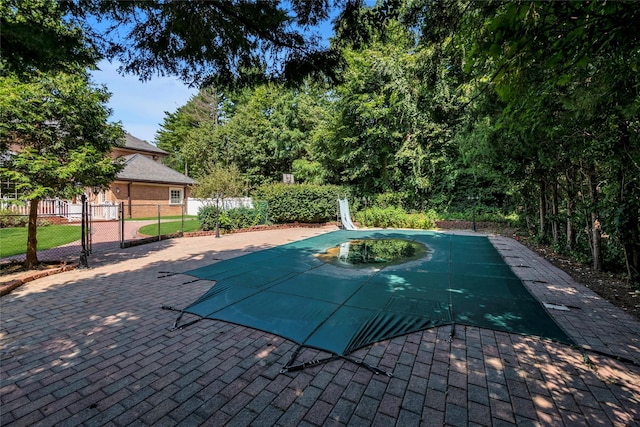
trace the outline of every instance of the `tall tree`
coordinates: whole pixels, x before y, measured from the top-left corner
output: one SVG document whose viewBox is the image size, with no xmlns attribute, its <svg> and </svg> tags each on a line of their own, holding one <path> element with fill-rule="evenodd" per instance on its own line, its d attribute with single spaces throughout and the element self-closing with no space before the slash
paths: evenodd
<svg viewBox="0 0 640 427">
<path fill-rule="evenodd" d="M 5 75 L 12 73 L 18 76 L 27 76 L 36 70 L 44 72 L 57 70 L 64 71 L 73 71 L 77 65 L 87 66 L 97 63 L 98 55 L 95 50 L 88 47 L 85 35 L 79 26 L 65 15 L 65 11 L 56 0 L 5 0 L 0 3 L 0 74 Z"/>
<path fill-rule="evenodd" d="M 305 158 L 311 160 L 308 148 L 313 130 L 322 115 L 320 106 L 324 98 L 323 92 L 313 85 L 303 85 L 294 89 L 274 84 L 268 84 L 245 89 L 225 96 L 225 100 L 221 107 L 217 123 L 211 118 L 198 124 L 185 127 L 185 132 L 181 140 L 181 155 L 195 168 L 203 171 L 209 161 L 226 166 L 234 164 L 246 175 L 252 185 L 281 180 L 283 173 L 291 173 L 294 160 Z M 188 109 L 181 109 L 177 117 L 189 116 Z M 185 124 L 189 119 L 180 119 Z M 201 153 L 208 153 L 206 159 Z"/>
<path fill-rule="evenodd" d="M 411 207 L 424 205 L 424 201 L 440 184 L 448 173 L 447 168 L 454 165 L 457 154 L 453 148 L 450 124 L 455 121 L 448 84 L 441 79 L 427 79 L 423 70 L 433 51 L 417 46 L 414 34 L 391 19 L 382 32 L 373 35 L 369 41 L 358 48 L 345 48 L 346 65 L 341 75 L 342 83 L 335 88 L 332 119 L 326 123 L 325 131 L 318 134 L 316 151 L 322 154 L 322 161 L 332 173 L 332 182 L 355 185 L 363 195 L 383 192 L 401 192 L 407 194 Z M 430 71 L 437 74 L 447 66 L 435 60 Z"/>
<path fill-rule="evenodd" d="M 197 94 L 191 97 L 185 105 L 180 107 L 174 112 L 165 112 L 164 121 L 156 136 L 157 146 L 170 154 L 163 159 L 164 164 L 189 176 L 199 176 L 198 163 L 190 164 L 183 151 L 183 146 L 188 144 L 188 141 L 194 137 L 190 133 L 199 128 L 215 128 L 219 124 L 221 111 L 220 107 L 224 99 L 224 95 L 213 87 L 202 87 Z"/>
<path fill-rule="evenodd" d="M 353 23 L 362 21 L 362 8 L 368 8 L 363 0 L 280 0 L 258 1 L 230 0 L 202 0 L 159 2 L 119 0 L 71 0 L 63 3 L 68 7 L 69 14 L 83 20 L 97 48 L 107 56 L 122 63 L 124 72 L 137 74 L 143 79 L 151 78 L 155 74 L 177 75 L 187 82 L 198 85 L 213 83 L 220 87 L 233 82 L 243 84 L 272 80 L 301 81 L 303 77 L 313 74 L 332 76 L 334 68 L 341 62 L 339 51 L 330 48 L 323 39 L 327 36 L 323 31 L 332 14 L 336 14 L 339 22 Z M 350 28 L 350 38 L 359 26 L 341 25 Z M 90 25 L 96 19 L 101 26 Z M 375 25 L 379 20 L 370 20 L 370 25 Z M 393 0 L 382 4 L 397 2 Z"/>
<path fill-rule="evenodd" d="M 499 137 L 490 141 L 491 149 L 502 151 L 524 181 L 537 186 L 540 203 L 540 230 L 546 232 L 548 217 L 554 231 L 558 211 L 556 201 L 566 168 L 580 170 L 586 194 L 591 194 L 587 205 L 593 266 L 602 268 L 601 239 L 604 234 L 617 237 L 625 250 L 629 276 L 638 282 L 637 252 L 640 247 L 637 200 L 640 193 L 637 178 L 638 157 L 637 132 L 633 131 L 638 115 L 638 32 L 634 30 L 640 16 L 640 5 L 631 1 L 608 2 L 587 1 L 577 2 L 496 1 L 480 2 L 451 0 L 414 9 L 415 16 L 423 16 L 423 40 L 443 46 L 443 56 L 456 49 L 464 51 L 462 68 L 467 74 L 471 108 L 484 98 L 498 96 L 496 110 L 484 112 L 500 131 Z M 529 161 L 516 163 L 513 154 L 521 152 Z M 575 192 L 578 187 L 572 183 L 564 187 Z M 576 194 L 566 194 L 567 200 L 573 200 Z M 484 117 L 478 117 L 477 123 L 483 123 Z M 415 2 L 424 6 L 428 2 Z"/>
<path fill-rule="evenodd" d="M 94 56 L 90 48 L 86 45 L 79 29 L 71 24 L 62 20 L 63 15 L 56 3 L 46 0 L 31 0 L 17 3 L 6 2 L 1 5 L 3 23 L 9 21 L 8 46 L 3 44 L 3 60 L 6 52 L 6 59 L 0 74 L 0 148 L 2 152 L 0 163 L 0 177 L 15 182 L 23 200 L 30 204 L 26 264 L 29 269 L 37 264 L 37 207 L 40 200 L 46 197 L 69 197 L 82 193 L 82 186 L 106 186 L 114 179 L 121 166 L 110 158 L 111 147 L 124 137 L 121 126 L 107 123 L 110 112 L 106 105 L 110 96 L 104 87 L 96 87 L 91 83 L 86 67 Z M 51 41 L 68 42 L 70 46 L 53 46 L 53 52 L 60 55 L 52 63 L 48 62 L 49 55 L 46 51 Z M 47 35 L 60 37 L 47 41 Z"/>
</svg>

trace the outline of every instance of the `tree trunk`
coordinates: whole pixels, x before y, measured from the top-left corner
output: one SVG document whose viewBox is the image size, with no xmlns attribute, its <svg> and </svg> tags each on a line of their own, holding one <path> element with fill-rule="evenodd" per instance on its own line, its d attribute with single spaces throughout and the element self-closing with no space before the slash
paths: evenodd
<svg viewBox="0 0 640 427">
<path fill-rule="evenodd" d="M 623 243 L 625 262 L 630 282 L 634 284 L 640 284 L 640 232 L 638 231 L 640 228 L 640 224 L 638 218 L 640 216 L 640 212 L 637 212 L 634 220 L 629 221 L 630 231 L 627 238 Z"/>
<path fill-rule="evenodd" d="M 547 210 L 546 195 L 546 183 L 541 179 L 539 183 L 539 188 L 540 192 L 539 199 L 539 237 L 544 240 L 546 236 L 546 214 Z"/>
<path fill-rule="evenodd" d="M 628 276 L 631 283 L 640 284 L 640 183 L 637 163 L 634 162 L 630 153 L 633 153 L 633 144 L 631 143 L 629 129 L 625 120 L 620 120 L 619 124 L 623 134 L 619 140 L 620 153 L 619 182 L 620 191 L 618 205 L 618 233 L 623 249 Z"/>
<path fill-rule="evenodd" d="M 633 185 L 635 180 L 627 181 L 625 171 L 621 171 L 620 183 L 619 216 L 618 224 L 619 228 L 618 234 L 619 234 L 624 253 L 625 263 L 629 279 L 633 283 L 640 283 L 640 204 L 638 201 L 638 196 L 634 197 L 634 189 Z M 640 192 L 636 187 L 635 193 Z"/>
<path fill-rule="evenodd" d="M 558 183 L 556 179 L 551 186 L 552 193 L 551 202 L 551 223 L 552 241 L 554 245 L 557 245 L 559 241 L 559 218 L 558 195 Z"/>
<path fill-rule="evenodd" d="M 591 202 L 591 210 L 590 214 L 591 218 L 591 232 L 593 268 L 597 271 L 601 271 L 603 266 L 602 255 L 601 228 L 601 224 L 599 218 L 599 211 L 597 205 L 598 201 L 597 192 L 597 186 L 595 172 L 592 170 L 589 174 L 588 179 L 590 200 Z"/>
<path fill-rule="evenodd" d="M 574 193 L 574 179 L 573 172 L 570 168 L 566 173 L 567 186 L 566 197 L 566 244 L 565 249 L 569 252 L 573 249 L 575 241 L 575 231 L 573 227 L 573 218 L 572 220 L 574 205 L 574 201 L 573 197 Z"/>
<path fill-rule="evenodd" d="M 37 198 L 30 201 L 28 227 L 27 250 L 26 254 L 25 267 L 28 269 L 34 268 L 38 264 L 37 251 L 37 211 L 40 200 L 41 199 Z"/>
</svg>

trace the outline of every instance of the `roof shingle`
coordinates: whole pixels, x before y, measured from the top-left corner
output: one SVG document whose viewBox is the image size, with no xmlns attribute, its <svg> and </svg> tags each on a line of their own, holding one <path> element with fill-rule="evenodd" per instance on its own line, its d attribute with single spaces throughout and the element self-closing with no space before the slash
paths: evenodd
<svg viewBox="0 0 640 427">
<path fill-rule="evenodd" d="M 169 154 L 165 151 L 148 142 L 135 137 L 128 133 L 126 133 L 123 147 L 132 150 L 166 155 Z"/>
<path fill-rule="evenodd" d="M 125 160 L 125 168 L 117 176 L 117 180 L 162 183 L 186 185 L 195 184 L 195 180 L 141 154 L 131 154 L 133 155 L 123 156 Z"/>
</svg>

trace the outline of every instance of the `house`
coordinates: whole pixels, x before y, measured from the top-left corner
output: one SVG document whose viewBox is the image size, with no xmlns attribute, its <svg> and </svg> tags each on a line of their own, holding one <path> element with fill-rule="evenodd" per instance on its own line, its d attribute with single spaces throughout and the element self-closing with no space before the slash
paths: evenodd
<svg viewBox="0 0 640 427">
<path fill-rule="evenodd" d="M 196 183 L 193 179 L 162 164 L 161 160 L 169 153 L 149 143 L 127 133 L 122 144 L 112 149 L 111 155 L 113 159 L 120 158 L 124 160 L 125 167 L 107 189 L 87 188 L 85 193 L 92 208 L 92 218 L 100 220 L 118 219 L 118 210 L 121 205 L 124 209 L 124 217 L 131 218 L 154 217 L 160 212 L 162 216 L 181 215 L 186 208 L 191 186 Z M 82 208 L 78 197 L 73 200 L 62 200 L 58 199 L 42 200 L 39 205 L 39 215 L 58 216 L 70 221 L 78 220 Z M 18 199 L 18 194 L 13 182 L 1 182 L 0 187 L 0 199 Z M 26 206 L 6 204 L 19 214 L 27 214 L 28 210 Z"/>
<path fill-rule="evenodd" d="M 191 186 L 196 183 L 193 179 L 162 164 L 161 160 L 169 153 L 151 144 L 126 133 L 123 145 L 116 147 L 112 150 L 112 158 L 123 158 L 125 167 L 117 176 L 108 189 L 100 192 L 93 197 L 91 201 L 94 205 L 120 205 L 124 202 L 125 216 L 131 218 L 156 216 L 160 208 L 162 216 L 181 215 L 189 195 Z M 94 216 L 99 216 L 99 211 Z"/>
</svg>

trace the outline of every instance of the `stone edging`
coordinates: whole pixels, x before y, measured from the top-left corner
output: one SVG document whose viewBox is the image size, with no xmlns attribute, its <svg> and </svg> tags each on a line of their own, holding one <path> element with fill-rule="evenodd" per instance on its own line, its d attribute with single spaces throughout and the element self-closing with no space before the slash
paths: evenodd
<svg viewBox="0 0 640 427">
<path fill-rule="evenodd" d="M 294 222 L 294 223 L 271 225 L 256 226 L 248 228 L 232 230 L 234 231 L 223 233 L 221 229 L 220 234 L 231 234 L 261 231 L 282 229 L 299 228 L 320 228 L 325 226 L 334 225 L 338 226 L 338 222 L 316 223 L 302 223 Z M 210 236 L 215 235 L 215 230 L 205 231 L 185 232 L 182 237 L 191 237 Z"/>
<path fill-rule="evenodd" d="M 79 264 L 77 263 L 71 263 L 63 266 L 42 270 L 27 271 L 23 277 L 5 282 L 0 283 L 0 297 L 8 294 L 15 289 L 24 284 L 37 279 L 51 275 L 72 270 L 78 268 Z"/>
</svg>

